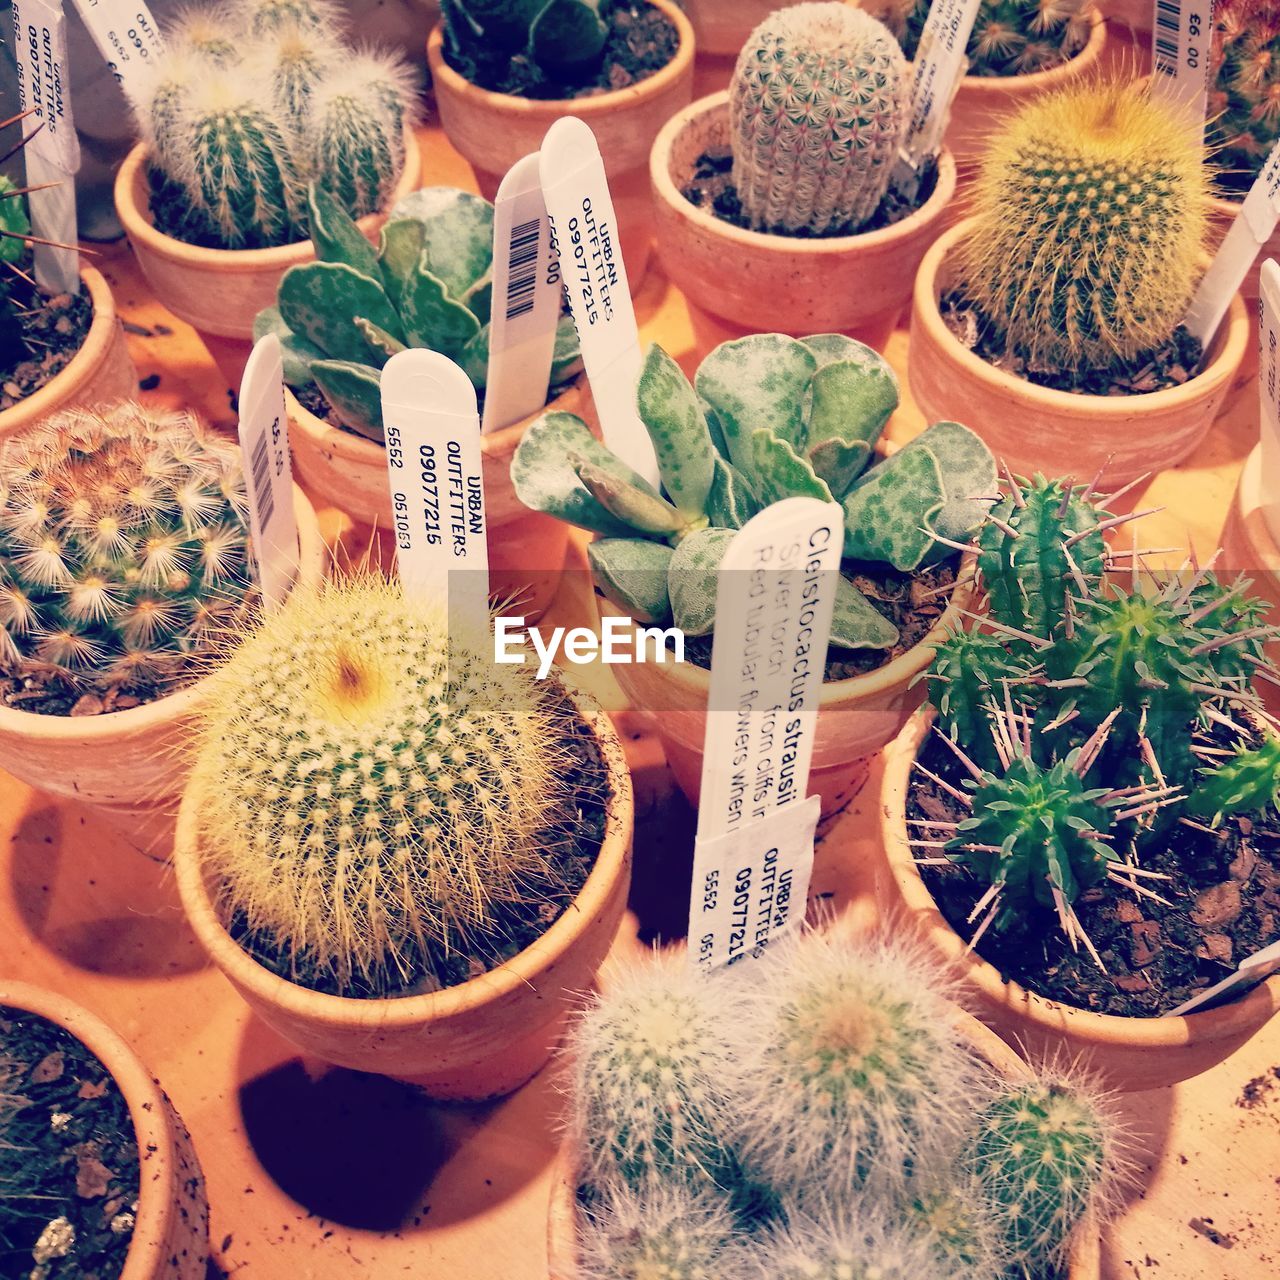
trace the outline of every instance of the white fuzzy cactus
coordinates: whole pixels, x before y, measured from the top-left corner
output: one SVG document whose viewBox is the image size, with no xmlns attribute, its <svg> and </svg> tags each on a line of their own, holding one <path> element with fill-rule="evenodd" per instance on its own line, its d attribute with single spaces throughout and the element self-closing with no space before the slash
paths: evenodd
<svg viewBox="0 0 1280 1280">
<path fill-rule="evenodd" d="M 295 25 L 322 31 L 340 31 L 344 20 L 343 7 L 328 0 L 232 0 L 230 11 L 234 18 L 250 36 L 262 36 Z"/>
<path fill-rule="evenodd" d="M 244 58 L 243 71 L 245 78 L 255 84 L 270 86 L 270 100 L 277 109 L 281 120 L 294 129 L 305 130 L 313 90 L 336 73 L 350 56 L 350 51 L 325 31 L 291 22 L 255 42 Z"/>
</svg>

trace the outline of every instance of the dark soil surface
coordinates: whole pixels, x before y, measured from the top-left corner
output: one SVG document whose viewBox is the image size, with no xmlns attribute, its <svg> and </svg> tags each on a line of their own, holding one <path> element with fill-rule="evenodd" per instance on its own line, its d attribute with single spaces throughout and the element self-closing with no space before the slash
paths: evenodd
<svg viewBox="0 0 1280 1280">
<path fill-rule="evenodd" d="M 93 319 L 92 306 L 87 292 L 46 296 L 30 284 L 6 271 L 3 283 L 8 287 L 9 297 L 0 299 L 0 411 L 8 409 L 42 388 L 69 363 L 84 343 Z"/>
<path fill-rule="evenodd" d="M 279 246 L 305 239 L 295 226 L 286 225 L 275 238 L 254 233 L 241 244 L 229 245 L 218 230 L 204 214 L 192 209 L 182 187 L 168 179 L 160 169 L 152 168 L 148 170 L 149 194 L 149 207 L 156 229 L 164 234 L 188 244 L 209 249 L 253 249 Z"/>
<path fill-rule="evenodd" d="M 30 663 L 18 671 L 11 671 L 0 665 L 0 705 L 38 714 L 65 716 L 88 716 L 129 709 L 151 702 L 176 691 L 181 685 L 168 684 L 162 689 L 151 683 L 131 682 L 101 695 L 86 692 L 55 669 Z"/>
<path fill-rule="evenodd" d="M 842 574 L 886 617 L 899 629 L 899 640 L 891 650 L 850 650 L 831 646 L 828 651 L 824 682 L 843 680 L 879 669 L 915 646 L 935 624 L 949 603 L 950 593 L 944 589 L 955 581 L 958 560 L 954 559 L 911 573 L 905 573 L 885 564 L 847 561 L 841 565 Z M 713 635 L 685 638 L 685 660 L 710 671 Z"/>
<path fill-rule="evenodd" d="M 406 954 L 412 975 L 399 990 L 375 990 L 363 983 L 341 988 L 332 973 L 296 974 L 291 957 L 272 940 L 246 933 L 242 919 L 231 919 L 228 931 L 260 964 L 282 977 L 321 992 L 355 998 L 393 998 L 422 994 L 462 984 L 507 962 L 542 936 L 573 902 L 594 867 L 605 833 L 611 795 L 606 767 L 597 742 L 585 722 L 575 718 L 576 734 L 566 745 L 576 761 L 564 769 L 568 798 L 558 809 L 546 813 L 543 834 L 537 838 L 554 857 L 554 879 L 518 902 L 491 902 L 492 920 L 487 933 L 471 935 L 468 948 L 447 952 L 437 949 L 419 950 L 416 955 Z M 564 697 L 549 686 L 549 696 Z"/>
<path fill-rule="evenodd" d="M 9 1094 L 17 1106 L 0 1135 L 0 1276 L 44 1280 L 113 1280 L 121 1274 L 131 1242 L 140 1183 L 136 1137 L 126 1101 L 106 1069 L 69 1033 L 40 1017 L 0 1005 L 0 1095 Z"/>
<path fill-rule="evenodd" d="M 753 229 L 742 209 L 737 189 L 732 180 L 732 152 L 728 147 L 702 153 L 688 183 L 682 190 L 683 196 L 696 207 L 709 210 L 720 220 L 746 230 Z M 909 200 L 892 186 L 872 217 L 860 227 L 848 222 L 816 235 L 806 229 L 794 231 L 767 227 L 766 233 L 800 239 L 827 239 L 867 233 L 890 226 L 904 219 L 924 205 L 933 193 L 937 178 L 937 162 L 931 162 L 922 173 L 917 196 Z"/>
<path fill-rule="evenodd" d="M 468 47 L 464 53 L 453 48 L 451 39 L 445 40 L 445 57 L 450 66 L 470 82 L 486 90 L 532 99 L 557 100 L 581 98 L 624 89 L 655 74 L 671 62 L 679 46 L 678 30 L 659 10 L 641 0 L 614 4 L 606 16 L 610 29 L 600 62 L 583 68 L 577 75 L 549 76 L 523 53 L 513 56 L 500 49 Z"/>
<path fill-rule="evenodd" d="M 1145 394 L 1185 384 L 1200 372 L 1204 353 L 1201 342 L 1181 324 L 1164 344 L 1128 362 L 1118 361 L 1108 368 L 1064 372 L 1032 368 L 1023 357 L 1006 349 L 1005 335 L 961 294 L 953 291 L 941 298 L 940 311 L 945 324 L 960 343 L 994 367 L 1041 386 L 1084 395 L 1119 396 Z"/>
<path fill-rule="evenodd" d="M 1103 973 L 1084 949 L 1074 953 L 1051 912 L 1037 913 L 1001 935 L 990 929 L 979 942 L 978 953 L 1007 977 L 1044 997 L 1094 1012 L 1135 1017 L 1158 1016 L 1233 973 L 1243 959 L 1280 937 L 1280 815 L 1227 818 L 1216 833 L 1176 822 L 1139 854 L 1142 867 L 1173 877 L 1150 885 L 1173 906 L 1138 897 L 1110 882 L 1083 892 L 1074 904 L 1077 915 L 1107 968 Z M 921 867 L 921 873 L 946 919 L 966 939 L 974 930 L 966 920 L 986 886 L 962 867 Z M 953 821 L 967 815 L 955 800 L 922 775 L 913 773 L 907 816 Z M 922 764 L 957 787 L 964 770 L 952 752 L 933 733 L 921 753 Z"/>
</svg>

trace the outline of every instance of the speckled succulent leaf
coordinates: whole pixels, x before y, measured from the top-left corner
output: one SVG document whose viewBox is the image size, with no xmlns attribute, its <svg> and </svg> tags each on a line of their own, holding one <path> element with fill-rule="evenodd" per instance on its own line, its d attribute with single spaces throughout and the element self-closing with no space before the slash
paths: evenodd
<svg viewBox="0 0 1280 1280">
<path fill-rule="evenodd" d="M 734 536 L 732 529 L 707 528 L 690 534 L 678 544 L 669 566 L 668 580 L 673 620 L 688 636 L 710 635 L 714 627 L 719 567 Z"/>
<path fill-rule="evenodd" d="M 806 396 L 818 363 L 813 353 L 797 340 L 777 334 L 759 334 L 720 344 L 703 359 L 695 376 L 695 390 L 714 412 L 730 461 L 746 474 L 753 475 L 750 440 L 753 431 L 767 426 L 777 437 L 801 449 L 804 445 L 804 416 Z"/>
<path fill-rule="evenodd" d="M 356 316 L 353 322 L 366 342 L 380 356 L 379 367 L 393 355 L 407 349 L 404 343 L 375 324 L 361 316 Z"/>
<path fill-rule="evenodd" d="M 599 0 L 550 0 L 533 21 L 530 30 L 530 49 L 535 62 L 551 70 L 562 68 L 569 69 L 592 62 L 600 56 L 609 30 L 599 16 Z"/>
<path fill-rule="evenodd" d="M 491 271 L 487 273 L 470 286 L 462 296 L 460 300 L 482 325 L 488 325 L 491 320 L 493 281 Z"/>
<path fill-rule="evenodd" d="M 327 359 L 313 362 L 310 367 L 311 378 L 319 388 L 335 413 L 344 424 L 367 438 L 382 442 L 384 438 L 380 391 L 379 369 L 363 363 Z"/>
<path fill-rule="evenodd" d="M 837 584 L 830 638 L 831 645 L 852 649 L 889 649 L 899 640 L 899 630 L 867 600 L 848 579 L 841 575 Z"/>
<path fill-rule="evenodd" d="M 255 317 L 253 335 L 255 342 L 267 334 L 273 334 L 280 341 L 284 370 L 284 380 L 290 386 L 296 388 L 307 385 L 311 380 L 310 366 L 313 361 L 325 359 L 325 352 L 302 336 L 294 332 L 285 322 L 276 305 L 263 310 Z"/>
<path fill-rule="evenodd" d="M 655 448 L 663 487 L 676 509 L 688 520 L 703 514 L 712 481 L 713 451 L 710 437 L 696 393 L 678 364 L 659 346 L 652 344 L 648 348 L 637 388 L 637 408 Z"/>
<path fill-rule="evenodd" d="M 422 254 L 415 272 L 406 283 L 399 307 L 400 318 L 408 345 L 428 348 L 456 360 L 470 340 L 479 332 L 480 323 L 472 312 L 451 296 L 445 283 L 430 270 L 428 263 L 429 251 Z"/>
<path fill-rule="evenodd" d="M 338 262 L 345 263 L 367 278 L 384 283 L 377 253 L 351 217 L 336 199 L 326 191 L 311 184 L 308 188 L 309 225 L 317 259 L 323 262 Z"/>
<path fill-rule="evenodd" d="M 596 439 L 582 419 L 572 414 L 558 411 L 545 414 L 529 426 L 516 449 L 511 464 L 511 480 L 517 496 L 525 506 L 610 538 L 633 538 L 634 530 L 610 514 L 590 493 L 578 478 L 575 460 L 585 460 L 611 473 L 619 480 L 657 497 L 651 486 Z"/>
<path fill-rule="evenodd" d="M 413 218 L 399 218 L 386 222 L 381 230 L 378 257 L 385 289 L 394 305 L 398 307 L 406 289 L 415 275 L 425 247 L 425 229 L 423 223 Z"/>
<path fill-rule="evenodd" d="M 887 375 L 873 363 L 843 360 L 824 365 L 813 377 L 807 436 L 807 455 L 814 469 L 827 483 L 837 500 L 842 498 L 870 461 L 876 443 L 899 401 L 896 379 L 891 372 Z"/>
<path fill-rule="evenodd" d="M 0 263 L 18 263 L 27 249 L 23 237 L 30 234 L 31 228 L 27 212 L 25 197 L 16 193 L 18 189 L 9 177 L 0 174 L 0 232 L 9 233 L 0 235 Z"/>
<path fill-rule="evenodd" d="M 917 568 L 932 550 L 935 542 L 930 532 L 931 524 L 947 496 L 936 458 L 927 448 L 904 449 L 869 470 L 845 498 L 845 538 L 844 553 L 847 558 L 885 562 L 905 572 Z"/>
<path fill-rule="evenodd" d="M 607 597 L 642 624 L 667 622 L 671 615 L 671 604 L 668 592 L 668 570 L 675 552 L 667 543 L 632 537 L 603 537 L 592 541 L 587 548 L 588 560 L 596 582 Z"/>
<path fill-rule="evenodd" d="M 1269 809 L 1280 810 L 1280 740 L 1271 735 L 1256 747 L 1242 747 L 1234 755 L 1200 774 L 1188 801 L 1188 812 L 1217 827 L 1224 815 L 1255 814 Z"/>
<path fill-rule="evenodd" d="M 553 356 L 550 383 L 554 387 L 560 385 L 581 372 L 582 368 L 581 350 L 576 330 L 571 316 L 562 316 L 557 327 Z"/>
<path fill-rule="evenodd" d="M 490 269 L 493 250 L 493 206 L 481 197 L 450 187 L 430 187 L 413 192 L 399 201 L 391 211 L 390 219 L 410 218 L 420 220 L 423 226 L 423 243 L 429 258 L 431 271 L 444 283 L 451 296 L 459 298 Z"/>
<path fill-rule="evenodd" d="M 377 355 L 351 321 L 354 315 L 362 315 L 402 341 L 406 336 L 400 320 L 380 284 L 344 263 L 312 262 L 288 268 L 281 280 L 277 295 L 278 309 L 288 327 L 321 349 L 329 359 L 363 362 Z"/>
<path fill-rule="evenodd" d="M 466 374 L 475 389 L 479 392 L 483 390 L 487 383 L 490 334 L 490 325 L 486 323 L 469 339 L 455 360 Z"/>
<path fill-rule="evenodd" d="M 982 524 L 991 508 L 991 503 L 981 499 L 994 497 L 998 492 L 996 461 L 991 451 L 976 433 L 960 423 L 942 421 L 931 425 L 906 447 L 928 448 L 937 461 L 946 494 L 946 501 L 932 521 L 933 530 L 942 537 L 958 542 L 967 542 Z M 939 557 L 950 554 L 950 549 L 941 545 L 935 550 Z"/>
<path fill-rule="evenodd" d="M 705 505 L 711 526 L 736 530 L 744 526 L 762 507 L 746 479 L 724 458 L 717 453 L 713 460 L 713 473 L 712 482 Z"/>
<path fill-rule="evenodd" d="M 678 532 L 685 524 L 684 518 L 670 503 L 638 486 L 629 483 L 610 470 L 600 467 L 587 459 L 577 461 L 576 469 L 579 480 L 603 508 L 630 528 L 642 534 L 664 537 Z"/>
<path fill-rule="evenodd" d="M 812 497 L 825 502 L 832 502 L 832 494 L 826 483 L 818 477 L 810 463 L 787 442 L 765 427 L 753 431 L 750 440 L 750 470 L 756 490 L 765 506 L 793 496 Z"/>
</svg>

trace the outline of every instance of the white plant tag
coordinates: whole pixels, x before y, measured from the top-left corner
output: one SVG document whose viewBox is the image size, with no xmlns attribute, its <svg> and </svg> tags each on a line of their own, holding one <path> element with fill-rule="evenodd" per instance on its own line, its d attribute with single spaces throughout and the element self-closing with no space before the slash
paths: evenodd
<svg viewBox="0 0 1280 1280">
<path fill-rule="evenodd" d="M 638 330 L 617 232 L 617 223 L 600 152 L 591 128 L 576 118 L 562 117 L 547 130 L 540 153 L 541 190 L 552 225 L 553 239 L 606 445 L 655 487 L 660 482 L 655 450 L 636 408 L 636 390 L 642 366 Z"/>
<path fill-rule="evenodd" d="M 843 537 L 843 510 L 813 498 L 790 498 L 765 509 L 737 532 L 720 566 L 689 930 L 690 963 L 707 970 L 761 953 L 771 940 L 798 926 L 804 918 L 820 800 L 806 797 Z"/>
<path fill-rule="evenodd" d="M 66 38 L 66 21 L 60 0 L 13 0 L 14 45 L 21 110 L 33 112 L 21 125 L 30 133 L 40 125 L 23 150 L 28 187 L 51 185 L 28 196 L 33 234 L 51 243 L 34 245 L 34 269 L 39 285 L 53 292 L 80 292 L 74 177 L 81 162 L 71 105 L 69 66 Z"/>
<path fill-rule="evenodd" d="M 1260 450 L 1262 511 L 1264 520 L 1274 540 L 1280 544 L 1280 267 L 1275 260 L 1269 259 L 1263 263 L 1260 274 L 1259 333 L 1260 349 L 1259 374 L 1260 396 Z"/>
<path fill-rule="evenodd" d="M 438 602 L 452 618 L 474 620 L 488 617 L 488 559 L 479 421 L 475 389 L 462 369 L 440 353 L 418 348 L 396 353 L 381 373 L 381 396 L 398 570 L 404 588 Z"/>
<path fill-rule="evenodd" d="M 1187 328 L 1207 346 L 1214 336 L 1234 297 L 1252 266 L 1261 247 L 1265 245 L 1280 220 L 1280 144 L 1276 144 L 1246 196 L 1226 235 L 1217 250 L 1191 301 L 1185 321 Z"/>
<path fill-rule="evenodd" d="M 1214 0 L 1154 0 L 1152 41 L 1153 93 L 1186 106 L 1189 121 L 1203 121 L 1206 111 L 1213 27 Z"/>
<path fill-rule="evenodd" d="M 138 75 L 151 59 L 163 52 L 164 42 L 156 21 L 143 0 L 74 0 L 75 6 L 90 35 L 109 68 L 127 94 L 137 88 Z"/>
<path fill-rule="evenodd" d="M 1168 1017 L 1180 1016 L 1226 1003 L 1245 993 L 1280 970 L 1280 942 L 1275 942 L 1253 954 L 1240 964 L 1235 973 L 1197 994 L 1174 1009 L 1161 1016 Z"/>
<path fill-rule="evenodd" d="M 552 365 L 562 292 L 558 259 L 551 246 L 550 228 L 540 183 L 537 152 L 518 161 L 502 180 L 495 202 L 492 304 L 487 375 L 482 430 L 487 432 L 500 429 L 544 409 Z"/>
<path fill-rule="evenodd" d="M 282 353 L 278 338 L 267 334 L 256 343 L 247 362 L 240 388 L 238 434 L 242 455 L 249 503 L 250 527 L 264 600 L 271 606 L 282 604 L 297 573 L 299 561 L 298 533 L 293 502 L 293 489 L 284 392 Z"/>
</svg>

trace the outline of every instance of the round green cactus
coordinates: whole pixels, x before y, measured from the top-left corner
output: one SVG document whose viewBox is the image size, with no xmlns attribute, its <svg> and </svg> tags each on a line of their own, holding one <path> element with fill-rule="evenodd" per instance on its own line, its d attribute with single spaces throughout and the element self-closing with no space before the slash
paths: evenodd
<svg viewBox="0 0 1280 1280">
<path fill-rule="evenodd" d="M 1280 119 L 1275 108 L 1280 91 L 1280 4 L 1273 0 L 1217 0 L 1213 10 L 1215 28 L 1211 61 L 1211 90 L 1207 113 L 1208 138 L 1218 166 L 1217 184 L 1234 194 L 1244 194 L 1255 179 L 1280 136 Z"/>
<path fill-rule="evenodd" d="M 833 1 L 828 3 L 808 3 L 776 11 L 753 31 L 739 56 L 730 89 L 730 136 L 733 153 L 733 179 L 744 212 L 755 229 L 820 235 L 846 226 L 855 230 L 872 217 L 886 193 L 909 118 L 910 82 L 905 58 L 889 31 L 868 13 Z"/>
<path fill-rule="evenodd" d="M 323 30 L 291 24 L 259 39 L 245 57 L 242 73 L 254 83 L 269 85 L 270 99 L 284 120 L 300 133 L 302 142 L 310 141 L 309 122 L 313 92 L 327 83 L 347 65 L 351 56 L 347 49 Z"/>
<path fill-rule="evenodd" d="M 100 414 L 70 410 L 0 450 L 0 664 L 12 672 L 41 666 L 52 668 L 75 687 L 101 693 L 140 682 L 168 690 L 206 662 L 228 629 L 244 624 L 257 601 L 246 531 L 246 500 L 238 450 L 207 431 L 191 414 L 156 414 L 129 403 Z"/>
</svg>

